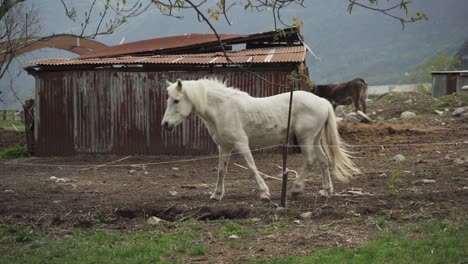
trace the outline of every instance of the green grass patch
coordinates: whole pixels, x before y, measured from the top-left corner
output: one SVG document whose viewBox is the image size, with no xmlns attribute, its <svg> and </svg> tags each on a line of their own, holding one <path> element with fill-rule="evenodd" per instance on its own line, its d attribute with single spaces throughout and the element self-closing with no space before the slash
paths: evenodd
<svg viewBox="0 0 468 264">
<path fill-rule="evenodd" d="M 0 159 L 13 159 L 26 157 L 30 157 L 30 154 L 29 154 L 24 146 L 17 145 L 9 148 L 0 153 Z"/>
<path fill-rule="evenodd" d="M 2 128 L 8 130 L 24 132 L 25 131 L 25 127 L 23 123 L 21 121 L 17 120 L 0 120 L 0 128 Z"/>
<path fill-rule="evenodd" d="M 0 263 L 171 263 L 188 262 L 189 257 L 207 254 L 210 250 L 208 245 L 200 241 L 200 235 L 184 231 L 169 233 L 158 231 L 140 231 L 129 233 L 115 233 L 107 231 L 85 230 L 76 230 L 71 234 L 63 238 L 55 239 L 41 237 L 33 232 L 29 235 L 32 228 L 25 226 L 1 226 L 0 231 Z"/>
<path fill-rule="evenodd" d="M 442 221 L 435 221 L 423 224 L 406 226 L 400 229 L 389 232 L 381 238 L 366 245 L 358 248 L 350 249 L 335 249 L 320 251 L 314 255 L 303 257 L 290 257 L 273 260 L 253 261 L 249 263 L 327 263 L 426 263 L 465 263 L 468 258 L 468 222 L 465 221 L 457 224 L 452 224 Z"/>
<path fill-rule="evenodd" d="M 459 92 L 453 94 L 437 98 L 437 99 L 432 106 L 433 110 L 443 110 L 446 108 L 455 108 L 459 107 L 468 106 L 468 92 Z"/>
<path fill-rule="evenodd" d="M 391 176 L 387 182 L 387 187 L 390 192 L 390 193 L 395 194 L 399 193 L 399 191 L 397 187 L 396 188 L 397 183 L 400 183 L 401 181 L 401 174 L 399 171 L 395 170 L 393 172 L 392 170 Z"/>
<path fill-rule="evenodd" d="M 237 236 L 253 234 L 253 231 L 244 227 L 237 223 L 230 220 L 225 220 L 224 226 L 218 231 L 219 234 L 223 236 L 228 237 L 232 235 L 237 235 Z"/>
</svg>

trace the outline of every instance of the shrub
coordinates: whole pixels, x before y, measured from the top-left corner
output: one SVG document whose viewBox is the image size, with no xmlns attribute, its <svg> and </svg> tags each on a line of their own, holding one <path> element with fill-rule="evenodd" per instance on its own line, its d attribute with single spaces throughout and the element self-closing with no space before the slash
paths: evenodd
<svg viewBox="0 0 468 264">
<path fill-rule="evenodd" d="M 17 145 L 12 147 L 11 147 L 2 152 L 0 152 L 0 159 L 13 159 L 25 157 L 30 157 L 30 154 L 29 154 L 24 146 Z"/>
</svg>

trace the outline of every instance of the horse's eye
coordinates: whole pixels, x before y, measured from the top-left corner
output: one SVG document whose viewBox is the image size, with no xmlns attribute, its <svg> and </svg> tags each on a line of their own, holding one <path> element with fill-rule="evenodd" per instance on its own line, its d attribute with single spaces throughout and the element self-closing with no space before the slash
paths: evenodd
<svg viewBox="0 0 468 264">
<path fill-rule="evenodd" d="M 174 103 L 177 104 L 179 103 L 179 100 L 174 99 Z"/>
</svg>

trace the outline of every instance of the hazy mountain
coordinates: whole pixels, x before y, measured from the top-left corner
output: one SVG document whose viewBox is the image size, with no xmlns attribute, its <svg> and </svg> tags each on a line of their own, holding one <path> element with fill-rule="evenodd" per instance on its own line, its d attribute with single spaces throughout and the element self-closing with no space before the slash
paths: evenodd
<svg viewBox="0 0 468 264">
<path fill-rule="evenodd" d="M 308 0 L 305 8 L 297 7 L 283 14 L 283 21 L 291 21 L 295 16 L 305 22 L 301 30 L 308 44 L 323 61 L 317 61 L 309 55 L 307 61 L 312 79 L 317 83 L 338 82 L 360 76 L 368 79 L 370 85 L 398 83 L 400 76 L 412 67 L 440 54 L 452 55 L 468 36 L 467 0 L 413 0 L 409 11 L 413 13 L 417 11 L 426 13 L 430 20 L 407 25 L 403 32 L 400 22 L 379 13 L 355 7 L 352 14 L 347 13 L 348 0 Z M 198 21 L 193 11 L 184 11 L 179 14 L 185 18 L 177 19 L 161 15 L 158 11 L 153 8 L 138 17 L 131 19 L 112 35 L 99 37 L 98 40 L 110 45 L 116 45 L 124 39 L 126 43 L 137 40 L 189 33 L 212 33 L 207 25 Z M 273 22 L 270 11 L 260 13 L 243 10 L 239 5 L 230 10 L 231 27 L 223 19 L 213 22 L 219 33 L 253 33 L 274 30 Z M 61 33 L 65 31 L 80 32 L 79 23 L 74 23 L 67 18 L 57 0 L 33 1 L 41 18 L 43 34 Z M 13 66 L 12 76 L 15 80 L 14 84 L 21 98 L 32 96 L 34 79 L 23 72 L 19 77 L 13 76 L 26 65 L 25 61 L 35 59 L 51 57 L 75 57 L 72 53 L 50 49 L 46 49 L 22 56 Z M 18 108 L 15 97 L 10 93 L 2 97 L 9 105 L 0 103 L 0 108 Z M 74 1 L 79 17 L 84 12 L 79 6 L 85 7 L 87 1 Z M 2 90 L 11 83 L 5 79 L 0 84 Z"/>
</svg>

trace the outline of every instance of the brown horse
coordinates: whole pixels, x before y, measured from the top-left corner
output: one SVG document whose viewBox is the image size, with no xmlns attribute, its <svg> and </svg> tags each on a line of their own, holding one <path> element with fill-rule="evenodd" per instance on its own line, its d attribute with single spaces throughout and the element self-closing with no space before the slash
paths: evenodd
<svg viewBox="0 0 468 264">
<path fill-rule="evenodd" d="M 365 79 L 357 78 L 346 82 L 335 84 L 315 85 L 311 88 L 311 92 L 320 97 L 322 97 L 330 101 L 335 109 L 339 105 L 348 105 L 354 103 L 355 112 L 356 111 L 360 110 L 360 105 L 362 106 L 362 110 L 365 114 L 366 110 L 367 89 L 368 85 Z"/>
</svg>

